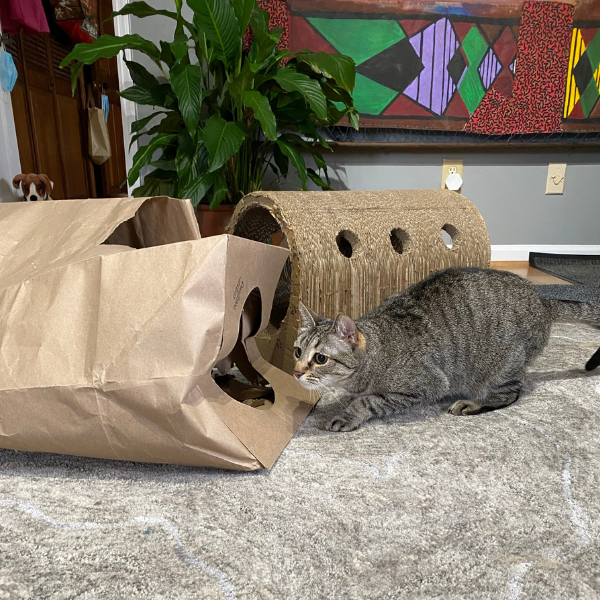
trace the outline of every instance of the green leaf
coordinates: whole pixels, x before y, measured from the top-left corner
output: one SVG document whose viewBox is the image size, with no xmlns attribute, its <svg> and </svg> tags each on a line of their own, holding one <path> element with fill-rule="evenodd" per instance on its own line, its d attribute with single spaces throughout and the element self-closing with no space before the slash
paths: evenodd
<svg viewBox="0 0 600 600">
<path fill-rule="evenodd" d="M 173 141 L 177 137 L 176 134 L 159 134 L 151 140 L 149 144 L 138 149 L 133 159 L 133 163 L 128 175 L 128 179 L 129 185 L 133 185 L 139 177 L 140 171 L 143 167 L 151 162 L 154 152 L 160 148 L 163 148 Z"/>
<path fill-rule="evenodd" d="M 226 121 L 217 115 L 213 115 L 206 123 L 202 132 L 202 138 L 210 156 L 209 167 L 209 171 L 214 171 L 218 169 L 232 156 L 239 150 L 246 136 L 246 132 L 235 123 Z"/>
<path fill-rule="evenodd" d="M 189 186 L 183 189 L 180 193 L 180 197 L 189 199 L 194 207 L 197 207 L 198 205 L 206 195 L 218 176 L 217 172 L 207 174 L 203 177 L 198 177 L 193 180 Z"/>
<path fill-rule="evenodd" d="M 157 111 L 141 119 L 134 121 L 131 125 L 131 135 L 140 131 L 154 118 L 162 114 L 167 114 L 163 111 Z"/>
<path fill-rule="evenodd" d="M 162 170 L 167 171 L 176 171 L 175 159 L 166 160 L 168 159 L 158 159 L 160 160 L 152 161 L 150 165 Z"/>
<path fill-rule="evenodd" d="M 259 121 L 266 136 L 269 140 L 274 141 L 277 139 L 277 126 L 275 116 L 272 110 L 269 102 L 267 98 L 257 91 L 242 91 L 241 96 L 242 100 L 245 105 L 253 109 L 255 118 Z"/>
<path fill-rule="evenodd" d="M 217 56 L 227 64 L 237 55 L 241 48 L 241 38 L 240 27 L 233 8 L 229 0 L 188 0 L 188 4 L 195 14 L 194 22 L 204 33 L 214 46 Z"/>
<path fill-rule="evenodd" d="M 149 90 L 136 86 L 132 86 L 118 93 L 124 98 L 135 102 L 139 104 L 157 106 L 175 110 L 178 101 L 174 95 L 170 84 L 165 83 Z"/>
<path fill-rule="evenodd" d="M 334 79 L 338 86 L 348 92 L 352 92 L 355 86 L 355 63 L 351 57 L 339 54 L 333 54 L 321 52 L 309 52 L 307 53 L 301 53 L 297 55 L 298 62 L 303 62 L 309 65 L 313 71 L 318 73 L 330 79 Z"/>
<path fill-rule="evenodd" d="M 248 57 L 251 63 L 251 68 L 255 73 L 262 69 L 264 64 L 275 52 L 276 48 L 276 42 L 269 36 L 268 32 L 259 29 L 259 30 L 254 31 L 253 42 Z"/>
<path fill-rule="evenodd" d="M 149 89 L 156 87 L 160 84 L 156 77 L 149 72 L 144 66 L 137 62 L 125 60 L 127 66 L 133 82 L 137 86 Z"/>
<path fill-rule="evenodd" d="M 172 197 L 175 197 L 175 181 L 173 180 L 161 178 L 158 169 L 145 176 L 144 184 L 133 190 L 133 197 L 157 196 L 164 195 Z"/>
<path fill-rule="evenodd" d="M 274 28 L 269 30 L 269 36 L 277 45 L 281 41 L 281 37 L 283 32 L 283 28 Z"/>
<path fill-rule="evenodd" d="M 241 99 L 241 92 L 244 91 L 252 90 L 254 86 L 255 75 L 250 68 L 249 59 L 246 57 L 240 72 L 232 81 L 229 86 L 231 93 L 240 97 Z"/>
<path fill-rule="evenodd" d="M 285 178 L 287 177 L 289 170 L 289 160 L 288 156 L 284 155 L 280 149 L 279 145 L 275 145 L 273 151 L 273 156 L 276 164 L 282 176 Z"/>
<path fill-rule="evenodd" d="M 138 86 L 134 85 L 120 92 L 121 97 L 134 102 L 138 104 L 145 105 L 155 105 L 157 104 L 156 100 L 151 91 L 145 88 Z"/>
<path fill-rule="evenodd" d="M 183 24 L 193 33 L 192 27 L 190 23 L 180 17 L 176 12 L 154 8 L 143 1 L 135 1 L 126 5 L 118 11 L 113 11 L 109 17 L 105 20 L 110 20 L 117 16 L 124 15 L 132 15 L 140 18 L 144 18 L 150 16 L 164 16 L 176 20 L 180 19 Z"/>
<path fill-rule="evenodd" d="M 138 133 L 131 138 L 130 145 L 130 149 L 134 142 L 143 136 L 151 136 L 157 133 L 177 133 L 181 130 L 182 122 L 180 115 L 176 112 L 171 112 L 156 125 L 147 131 Z"/>
<path fill-rule="evenodd" d="M 126 5 L 118 11 L 114 11 L 107 20 L 122 15 L 132 15 L 141 18 L 159 15 L 175 19 L 177 19 L 177 13 L 172 11 L 156 9 L 149 5 L 143 1 L 135 1 Z"/>
<path fill-rule="evenodd" d="M 159 43 L 161 48 L 160 55 L 160 60 L 166 64 L 167 66 L 171 67 L 175 64 L 176 60 L 170 44 L 162 39 Z"/>
<path fill-rule="evenodd" d="M 74 96 L 81 71 L 85 65 L 81 62 L 77 62 L 71 66 L 71 83 L 72 95 Z"/>
<path fill-rule="evenodd" d="M 77 60 L 86 64 L 93 64 L 97 59 L 107 58 L 111 58 L 117 55 L 121 50 L 130 49 L 138 50 L 149 56 L 154 60 L 160 59 L 160 53 L 156 45 L 137 34 L 131 34 L 117 37 L 109 35 L 102 35 L 91 44 L 85 43 L 77 44 L 71 52 L 63 60 L 60 66 L 63 67 L 69 64 L 73 60 Z"/>
<path fill-rule="evenodd" d="M 148 105 L 159 106 L 163 105 L 165 97 L 159 93 L 159 90 L 151 90 L 138 86 L 132 86 L 120 92 L 120 96 L 141 105 Z"/>
<path fill-rule="evenodd" d="M 317 127 L 313 121 L 309 118 L 305 120 L 299 120 L 296 124 L 296 126 L 301 133 L 310 138 L 314 138 L 318 135 L 318 131 Z"/>
<path fill-rule="evenodd" d="M 189 48 L 187 43 L 182 43 L 174 42 L 170 44 L 174 56 L 177 61 L 181 61 L 188 56 Z"/>
<path fill-rule="evenodd" d="M 179 103 L 179 108 L 185 124 L 190 133 L 194 134 L 197 128 L 199 119 L 202 100 L 202 70 L 200 66 L 187 64 L 189 65 L 176 65 L 171 71 L 171 85 Z"/>
<path fill-rule="evenodd" d="M 228 192 L 228 187 L 223 175 L 219 173 L 213 185 L 213 191 L 212 198 L 210 204 L 211 211 L 219 206 L 226 197 Z"/>
<path fill-rule="evenodd" d="M 250 23 L 255 35 L 257 31 L 261 31 L 268 32 L 269 28 L 270 15 L 268 11 L 261 9 L 258 5 L 253 9 Z"/>
<path fill-rule="evenodd" d="M 330 145 L 324 137 L 318 133 L 316 137 L 316 142 L 324 148 L 329 150 L 333 152 Z"/>
<path fill-rule="evenodd" d="M 239 29 L 242 34 L 244 34 L 249 24 L 252 12 L 256 6 L 256 0 L 232 0 L 232 5 L 239 24 Z"/>
<path fill-rule="evenodd" d="M 186 182 L 190 176 L 195 152 L 196 151 L 194 142 L 187 130 L 183 130 L 178 136 L 178 140 L 176 156 L 175 158 L 176 168 L 182 187 L 184 187 Z"/>
<path fill-rule="evenodd" d="M 296 71 L 289 67 L 284 67 L 278 71 L 274 78 L 277 83 L 285 90 L 289 92 L 298 91 L 307 99 L 311 107 L 319 118 L 323 119 L 327 119 L 327 100 L 318 82 L 303 74 Z"/>
<path fill-rule="evenodd" d="M 157 168 L 149 174 L 153 178 L 157 180 L 164 181 L 174 182 L 176 176 L 176 172 L 172 171 L 165 170 L 160 168 Z M 144 178 L 148 177 L 148 175 Z"/>
<path fill-rule="evenodd" d="M 317 152 L 312 152 L 313 160 L 314 158 L 315 163 L 319 169 L 322 169 L 326 174 L 327 176 L 327 165 L 321 154 Z"/>
<path fill-rule="evenodd" d="M 184 35 L 182 31 L 175 33 L 174 42 L 170 44 L 171 49 L 177 61 L 181 61 L 187 57 L 189 53 L 188 40 L 187 36 Z"/>
<path fill-rule="evenodd" d="M 329 191 L 332 189 L 329 183 L 325 183 L 312 168 L 308 168 L 307 171 L 308 176 L 316 185 L 320 187 L 324 190 Z"/>
<path fill-rule="evenodd" d="M 350 124 L 355 130 L 359 130 L 359 124 L 360 114 L 358 110 L 354 108 L 353 108 L 348 112 L 348 116 Z"/>
<path fill-rule="evenodd" d="M 295 147 L 290 142 L 280 138 L 277 143 L 283 154 L 289 158 L 292 164 L 296 169 L 303 186 L 303 189 L 306 189 L 307 183 L 307 171 L 304 159 Z"/>
<path fill-rule="evenodd" d="M 335 102 L 342 103 L 347 106 L 353 106 L 353 99 L 351 94 L 336 85 L 335 82 L 325 81 L 321 85 L 323 90 L 325 94 L 328 99 Z"/>
</svg>

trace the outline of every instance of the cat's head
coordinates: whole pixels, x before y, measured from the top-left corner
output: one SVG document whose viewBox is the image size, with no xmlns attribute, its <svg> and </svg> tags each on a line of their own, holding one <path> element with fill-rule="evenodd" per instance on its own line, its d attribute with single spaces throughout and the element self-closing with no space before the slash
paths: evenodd
<svg viewBox="0 0 600 600">
<path fill-rule="evenodd" d="M 300 312 L 301 320 L 297 338 L 295 342 L 294 355 L 295 362 L 294 375 L 303 386 L 308 388 L 329 387 L 343 387 L 343 383 L 355 373 L 363 358 L 366 348 L 366 341 L 364 335 L 360 332 L 352 319 L 346 315 L 340 314 L 333 320 L 324 318 L 311 311 L 300 302 Z"/>
</svg>

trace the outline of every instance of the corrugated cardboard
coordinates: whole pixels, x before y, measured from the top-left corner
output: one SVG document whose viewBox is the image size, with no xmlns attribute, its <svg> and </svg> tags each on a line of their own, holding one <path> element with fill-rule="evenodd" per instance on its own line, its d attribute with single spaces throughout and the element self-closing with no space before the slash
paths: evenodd
<svg viewBox="0 0 600 600">
<path fill-rule="evenodd" d="M 153 198 L 87 200 L 0 204 L 0 448 L 61 453 L 102 458 L 252 470 L 271 466 L 317 400 L 289 376 L 263 360 L 252 337 L 267 326 L 277 280 L 288 255 L 286 250 L 230 236 L 201 239 L 190 202 L 163 197 Z M 229 397 L 214 381 L 210 370 L 234 351 L 245 347 L 251 365 L 272 385 L 275 395 L 273 407 L 259 410 Z M 259 311 L 250 332 L 239 331 L 243 306 Z"/>
</svg>

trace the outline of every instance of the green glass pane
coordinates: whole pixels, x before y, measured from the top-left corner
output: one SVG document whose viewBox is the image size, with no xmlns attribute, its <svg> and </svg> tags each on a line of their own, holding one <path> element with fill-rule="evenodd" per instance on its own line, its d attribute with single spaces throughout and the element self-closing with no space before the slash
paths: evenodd
<svg viewBox="0 0 600 600">
<path fill-rule="evenodd" d="M 345 19 L 308 18 L 307 20 L 341 53 L 352 57 L 357 65 L 363 62 L 403 39 L 405 35 L 398 22 L 394 20 Z"/>
<path fill-rule="evenodd" d="M 356 76 L 356 84 L 353 95 L 355 106 L 361 114 L 372 115 L 378 115 L 398 96 L 398 92 L 369 79 L 357 73 Z"/>
<path fill-rule="evenodd" d="M 468 110 L 472 114 L 480 103 L 485 94 L 485 90 L 482 84 L 478 68 L 487 51 L 488 47 L 485 41 L 479 32 L 477 27 L 472 27 L 465 37 L 462 43 L 463 50 L 467 60 L 468 66 L 459 88 L 459 92 Z"/>
<path fill-rule="evenodd" d="M 600 63 L 600 31 L 598 31 L 587 47 L 586 51 L 593 69 L 595 71 Z"/>
<path fill-rule="evenodd" d="M 580 100 L 583 112 L 585 117 L 587 118 L 597 102 L 600 95 L 596 81 L 594 79 L 590 80 L 590 81 L 583 94 L 581 94 Z"/>
</svg>

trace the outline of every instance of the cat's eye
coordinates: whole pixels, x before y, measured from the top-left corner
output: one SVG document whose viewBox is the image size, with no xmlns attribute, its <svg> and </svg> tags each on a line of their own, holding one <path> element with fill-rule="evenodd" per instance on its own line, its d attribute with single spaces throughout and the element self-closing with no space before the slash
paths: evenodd
<svg viewBox="0 0 600 600">
<path fill-rule="evenodd" d="M 297 347 L 296 347 L 294 351 L 294 357 L 297 359 L 301 358 L 302 352 L 301 348 Z"/>
<path fill-rule="evenodd" d="M 319 365 L 323 365 L 324 364 L 328 361 L 328 357 L 320 353 L 316 353 L 314 357 L 315 362 Z"/>
</svg>

